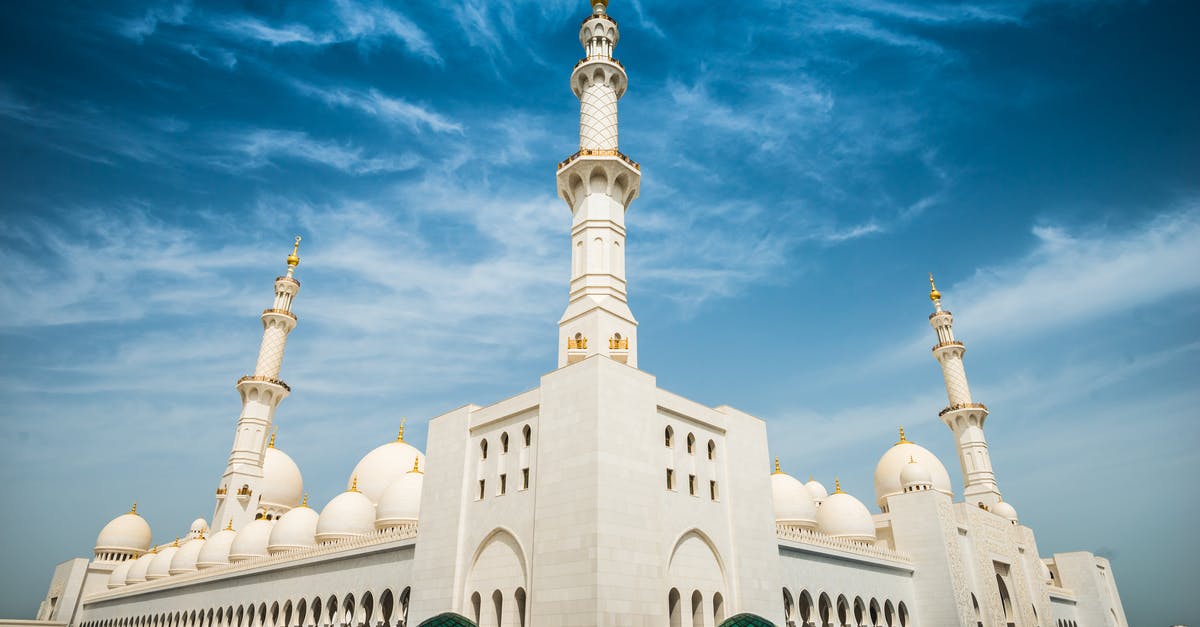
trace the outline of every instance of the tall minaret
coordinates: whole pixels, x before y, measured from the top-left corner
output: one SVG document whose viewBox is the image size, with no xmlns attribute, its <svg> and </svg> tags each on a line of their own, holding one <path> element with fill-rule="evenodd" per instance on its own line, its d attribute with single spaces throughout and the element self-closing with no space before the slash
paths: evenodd
<svg viewBox="0 0 1200 627">
<path fill-rule="evenodd" d="M 297 235 L 292 253 L 288 256 L 286 274 L 275 279 L 275 297 L 272 307 L 261 314 L 264 330 L 254 374 L 242 377 L 236 384 L 243 406 L 237 423 L 233 447 L 216 496 L 217 501 L 212 525 L 215 529 L 232 519 L 233 528 L 238 529 L 258 514 L 259 488 L 268 437 L 276 407 L 290 392 L 290 387 L 278 378 L 288 335 L 296 325 L 297 319 L 290 309 L 301 284 L 293 276 L 299 262 L 298 249 L 301 238 Z"/>
<path fill-rule="evenodd" d="M 932 349 L 933 354 L 941 366 L 950 406 L 941 411 L 939 415 L 943 422 L 952 429 L 955 436 L 964 479 L 964 496 L 966 502 L 990 507 L 1001 501 L 1001 495 L 996 482 L 983 429 L 988 413 L 987 406 L 972 401 L 963 363 L 965 348 L 963 343 L 954 339 L 952 313 L 942 309 L 940 292 L 936 289 L 932 273 L 929 278 L 931 287 L 930 297 L 936 310 L 929 316 L 930 323 L 936 333 L 938 342 Z"/>
<path fill-rule="evenodd" d="M 627 304 L 625 272 L 625 211 L 640 191 L 640 166 L 618 150 L 618 102 L 628 86 L 624 67 L 611 55 L 619 39 L 618 23 L 606 14 L 608 0 L 591 0 L 592 14 L 581 23 L 580 38 L 586 57 L 577 63 L 571 76 L 571 88 L 580 101 L 580 150 L 558 165 L 557 176 L 558 192 L 572 210 L 572 249 L 569 303 L 559 323 L 559 368 L 598 353 L 637 367 L 637 324 Z"/>
</svg>

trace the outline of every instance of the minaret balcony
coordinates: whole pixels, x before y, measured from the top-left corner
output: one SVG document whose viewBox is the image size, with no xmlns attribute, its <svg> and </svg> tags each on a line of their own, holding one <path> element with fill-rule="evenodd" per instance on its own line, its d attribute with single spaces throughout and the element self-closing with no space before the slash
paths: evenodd
<svg viewBox="0 0 1200 627">
<path fill-rule="evenodd" d="M 939 412 L 939 417 L 947 426 L 956 431 L 961 428 L 969 426 L 982 428 L 989 412 L 985 404 L 972 402 L 955 404 L 945 408 Z"/>
<path fill-rule="evenodd" d="M 941 316 L 945 316 L 952 317 L 952 313 L 948 310 L 939 310 L 941 311 L 936 311 L 930 314 L 928 317 L 931 320 L 936 317 Z"/>
<path fill-rule="evenodd" d="M 278 378 L 258 375 L 248 375 L 242 377 L 237 381 L 237 385 L 240 386 L 244 383 L 251 382 L 265 383 L 281 387 L 288 392 L 290 392 L 290 386 Z"/>
<path fill-rule="evenodd" d="M 559 172 L 577 160 L 582 157 L 616 157 L 630 166 L 635 170 L 640 172 L 640 164 L 634 161 L 629 157 L 618 150 L 590 149 L 582 149 L 558 164 Z"/>
<path fill-rule="evenodd" d="M 573 69 L 571 77 L 571 88 L 576 97 L 582 97 L 586 85 L 593 83 L 603 83 L 611 85 L 618 99 L 622 97 L 628 88 L 628 77 L 622 64 L 614 58 L 604 55 L 588 56 L 578 62 Z"/>
<path fill-rule="evenodd" d="M 290 311 L 283 309 L 266 309 L 261 313 L 264 315 L 281 315 L 291 319 L 291 320 L 296 321 L 297 319 L 296 315 Z"/>
</svg>

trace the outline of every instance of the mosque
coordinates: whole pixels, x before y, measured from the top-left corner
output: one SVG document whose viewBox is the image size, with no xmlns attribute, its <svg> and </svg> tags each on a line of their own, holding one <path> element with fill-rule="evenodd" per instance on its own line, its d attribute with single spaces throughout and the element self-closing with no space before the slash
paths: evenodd
<svg viewBox="0 0 1200 627">
<path fill-rule="evenodd" d="M 640 166 L 618 150 L 618 102 L 628 87 L 626 70 L 612 55 L 620 34 L 604 0 L 593 0 L 579 33 L 585 56 L 572 71 L 570 86 L 581 102 L 579 151 L 557 165 L 557 190 L 572 212 L 569 302 L 559 323 L 558 368 L 542 377 L 537 387 L 489 406 L 466 405 L 429 420 L 425 453 L 400 437 L 365 454 L 346 481 L 346 490 L 317 511 L 305 499 L 301 471 L 271 436 L 276 412 L 291 390 L 280 377 L 286 341 L 295 328 L 299 237 L 262 319 L 264 329 L 254 373 L 236 381 L 242 407 L 210 520 L 198 517 L 188 530 L 152 530 L 135 506 L 100 529 L 92 559 L 77 558 L 58 565 L 36 620 L 76 627 L 392 627 L 466 625 L 497 627 L 618 626 L 1127 627 L 1110 562 L 1085 551 L 1043 556 L 1013 505 L 1002 497 L 984 436 L 988 408 L 972 398 L 952 317 L 931 279 L 933 356 L 942 371 L 949 403 L 938 413 L 956 441 L 963 482 L 958 487 L 939 458 L 901 434 L 875 468 L 873 508 L 840 488 L 798 480 L 770 462 L 765 421 L 728 406 L 707 407 L 657 387 L 654 376 L 637 368 L 637 323 L 626 300 L 625 211 L 640 192 Z"/>
</svg>

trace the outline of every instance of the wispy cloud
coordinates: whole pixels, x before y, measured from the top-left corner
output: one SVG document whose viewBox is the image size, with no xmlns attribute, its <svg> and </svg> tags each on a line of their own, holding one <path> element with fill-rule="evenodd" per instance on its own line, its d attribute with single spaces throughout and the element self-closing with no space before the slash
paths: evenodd
<svg viewBox="0 0 1200 627">
<path fill-rule="evenodd" d="M 299 93 L 315 98 L 330 106 L 356 110 L 376 118 L 388 124 L 405 126 L 413 130 L 418 130 L 423 128 L 442 133 L 462 133 L 464 129 L 462 125 L 428 108 L 397 97 L 389 96 L 376 89 L 359 90 L 339 87 L 322 87 L 295 80 L 292 85 Z"/>
<path fill-rule="evenodd" d="M 140 41 L 156 32 L 160 24 L 178 25 L 183 23 L 192 10 L 192 2 L 188 1 L 171 2 L 147 8 L 140 16 L 123 19 L 118 24 L 118 30 L 123 36 Z"/>
<path fill-rule="evenodd" d="M 216 164 L 231 170 L 237 170 L 244 167 L 261 167 L 284 160 L 291 159 L 320 164 L 351 174 L 369 174 L 410 170 L 418 166 L 421 160 L 414 155 L 369 155 L 360 147 L 335 142 L 314 140 L 305 132 L 268 129 L 260 129 L 233 134 L 228 140 L 237 158 L 219 157 L 215 160 Z"/>
</svg>

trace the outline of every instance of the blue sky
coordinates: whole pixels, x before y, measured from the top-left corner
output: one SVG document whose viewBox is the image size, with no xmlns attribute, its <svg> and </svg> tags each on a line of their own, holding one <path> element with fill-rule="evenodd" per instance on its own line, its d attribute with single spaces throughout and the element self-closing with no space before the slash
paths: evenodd
<svg viewBox="0 0 1200 627">
<path fill-rule="evenodd" d="M 640 364 L 666 388 L 711 405 L 728 403 L 767 419 L 773 450 L 792 474 L 832 481 L 872 503 L 872 468 L 901 425 L 959 476 L 951 436 L 936 416 L 946 402 L 928 328 L 927 272 L 934 271 L 968 350 L 967 367 L 975 398 L 991 406 L 988 435 L 1001 489 L 1037 533 L 1042 554 L 1088 548 L 1112 558 L 1131 624 L 1200 623 L 1191 595 L 1196 587 L 1200 407 L 1200 144 L 1195 3 L 1111 0 L 698 2 L 612 0 L 631 88 L 621 103 L 621 149 L 643 164 L 642 195 L 629 210 L 629 293 L 640 323 Z M 282 374 L 295 390 L 277 414 L 280 446 L 297 460 L 316 504 L 336 495 L 359 456 L 392 437 L 402 415 L 419 446 L 428 418 L 467 402 L 486 404 L 531 387 L 555 364 L 556 321 L 566 302 L 569 211 L 554 195 L 553 165 L 576 149 L 578 104 L 567 85 L 584 1 L 333 2 L 13 4 L 0 19 L 0 474 L 11 505 L 0 512 L 4 554 L 0 616 L 32 616 L 56 562 L 88 553 L 99 528 L 135 500 L 163 542 L 210 512 L 240 406 L 232 383 L 253 367 L 265 308 L 294 234 L 304 235 L 297 315 Z"/>
</svg>

